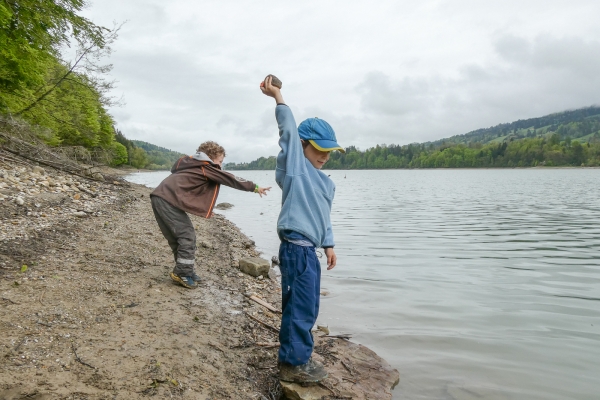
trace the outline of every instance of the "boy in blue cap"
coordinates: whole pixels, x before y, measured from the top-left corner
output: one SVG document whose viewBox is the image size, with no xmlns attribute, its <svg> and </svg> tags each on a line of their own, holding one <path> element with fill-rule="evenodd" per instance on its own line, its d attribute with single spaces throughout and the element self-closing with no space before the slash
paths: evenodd
<svg viewBox="0 0 600 400">
<path fill-rule="evenodd" d="M 328 123 L 318 118 L 308 118 L 297 127 L 292 112 L 284 101 L 279 88 L 271 84 L 273 79 L 269 75 L 261 85 L 260 89 L 266 95 L 274 98 L 276 102 L 276 118 L 279 129 L 281 151 L 277 157 L 276 181 L 282 190 L 282 208 L 278 218 L 277 231 L 281 241 L 279 256 L 282 278 L 282 314 L 279 356 L 280 380 L 292 382 L 317 382 L 328 377 L 322 364 L 311 358 L 314 345 L 311 330 L 318 317 L 320 293 L 320 264 L 316 254 L 316 247 L 322 247 L 327 257 L 328 271 L 336 266 L 337 258 L 334 251 L 334 242 L 330 218 L 331 207 L 335 191 L 334 182 L 320 170 L 330 157 L 330 152 L 336 150 L 345 151 L 337 142 L 334 131 Z"/>
</svg>

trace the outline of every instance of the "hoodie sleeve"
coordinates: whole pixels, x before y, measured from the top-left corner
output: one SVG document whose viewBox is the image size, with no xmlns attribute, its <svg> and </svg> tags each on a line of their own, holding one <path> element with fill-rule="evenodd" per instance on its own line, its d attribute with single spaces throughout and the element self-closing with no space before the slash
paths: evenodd
<svg viewBox="0 0 600 400">
<path fill-rule="evenodd" d="M 206 165 L 201 167 L 204 175 L 208 180 L 240 190 L 244 191 L 253 192 L 256 185 L 252 181 L 248 181 L 240 177 L 237 177 L 229 172 L 223 171 L 210 165 Z"/>
<path fill-rule="evenodd" d="M 330 248 L 335 247 L 335 245 L 332 228 L 331 223 L 327 228 L 327 229 L 324 241 L 323 240 L 322 248 Z"/>
<path fill-rule="evenodd" d="M 286 105 L 277 105 L 276 110 L 276 118 L 278 125 L 280 138 L 279 143 L 281 150 L 277 158 L 277 163 L 276 180 L 279 186 L 282 187 L 285 176 L 301 175 L 306 173 L 305 157 L 295 121 L 294 117 L 290 108 Z"/>
</svg>

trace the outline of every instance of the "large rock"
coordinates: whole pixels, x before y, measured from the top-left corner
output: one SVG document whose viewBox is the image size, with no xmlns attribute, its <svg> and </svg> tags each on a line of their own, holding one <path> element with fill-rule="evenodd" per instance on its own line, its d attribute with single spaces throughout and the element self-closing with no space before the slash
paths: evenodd
<svg viewBox="0 0 600 400">
<path fill-rule="evenodd" d="M 247 258 L 243 258 L 239 260 L 239 267 L 241 271 L 249 275 L 256 277 L 260 276 L 267 277 L 269 272 L 270 266 L 270 262 L 261 258 L 253 257 L 249 257 Z"/>
<path fill-rule="evenodd" d="M 300 385 L 281 381 L 281 384 L 285 398 L 291 400 L 320 400 L 327 396 L 331 394 L 330 391 L 323 388 L 317 385 L 309 386 L 304 387 Z"/>
<path fill-rule="evenodd" d="M 99 172 L 95 172 L 90 176 L 95 179 L 99 181 L 105 181 L 105 180 L 104 176 L 100 173 Z"/>
<path fill-rule="evenodd" d="M 319 400 L 331 398 L 350 398 L 354 400 L 391 400 L 392 396 L 391 390 L 399 383 L 399 372 L 391 367 L 387 362 L 371 350 L 364 346 L 340 339 L 334 339 L 315 335 L 315 349 L 314 358 L 323 362 L 330 376 L 318 385 L 303 385 L 281 382 L 286 398 L 296 400 Z"/>
</svg>

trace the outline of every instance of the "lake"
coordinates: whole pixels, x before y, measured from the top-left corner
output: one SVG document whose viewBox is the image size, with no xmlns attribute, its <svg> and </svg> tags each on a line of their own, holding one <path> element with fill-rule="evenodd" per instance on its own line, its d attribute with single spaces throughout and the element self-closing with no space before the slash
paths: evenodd
<svg viewBox="0 0 600 400">
<path fill-rule="evenodd" d="M 354 341 L 367 345 L 400 371 L 401 380 L 394 392 L 394 399 L 600 399 L 600 169 L 482 169 L 474 170 L 376 170 L 326 171 L 337 185 L 332 218 L 339 265 L 331 271 L 323 270 L 322 287 L 330 293 L 323 298 L 319 323 L 328 325 L 333 333 L 351 333 Z M 276 255 L 279 243 L 275 230 L 282 195 L 274 180 L 274 171 L 231 171 L 238 175 L 272 189 L 267 198 L 223 187 L 218 201 L 234 203 L 235 207 L 221 212 L 254 239 L 266 258 Z M 169 172 L 135 173 L 126 179 L 155 187 Z"/>
</svg>

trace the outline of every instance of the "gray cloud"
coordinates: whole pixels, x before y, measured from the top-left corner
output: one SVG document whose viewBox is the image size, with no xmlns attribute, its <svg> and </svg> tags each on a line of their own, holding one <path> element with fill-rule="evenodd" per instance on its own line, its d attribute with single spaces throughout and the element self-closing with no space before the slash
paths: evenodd
<svg viewBox="0 0 600 400">
<path fill-rule="evenodd" d="M 143 140 L 189 154 L 204 140 L 217 140 L 228 150 L 228 161 L 249 161 L 263 155 L 274 155 L 278 152 L 273 100 L 263 97 L 257 85 L 267 73 L 275 73 L 284 81 L 284 96 L 294 111 L 297 122 L 316 115 L 329 121 L 337 132 L 340 143 L 364 148 L 381 143 L 406 143 L 436 139 L 496 124 L 599 103 L 600 42 L 589 38 L 600 38 L 600 26 L 596 21 L 600 6 L 596 0 L 570 0 L 479 2 L 468 0 L 384 0 L 374 3 L 346 0 L 286 3 L 270 0 L 252 4 L 244 1 L 141 0 L 97 0 L 85 15 L 104 25 L 126 20 L 111 60 L 114 65 L 113 77 L 119 82 L 115 95 L 124 96 L 125 106 L 110 110 L 127 138 Z"/>
<path fill-rule="evenodd" d="M 361 98 L 361 105 L 364 112 L 379 120 L 380 135 L 388 142 L 403 143 L 410 141 L 432 140 L 522 118 L 534 117 L 553 112 L 596 104 L 600 103 L 600 42 L 568 37 L 558 38 L 544 34 L 532 40 L 512 35 L 498 37 L 492 45 L 497 56 L 494 60 L 483 65 L 467 64 L 460 68 L 456 77 L 443 78 L 439 76 L 419 77 L 407 77 L 395 80 L 383 72 L 370 72 L 356 89 Z M 369 129 L 366 125 L 363 130 Z"/>
</svg>

